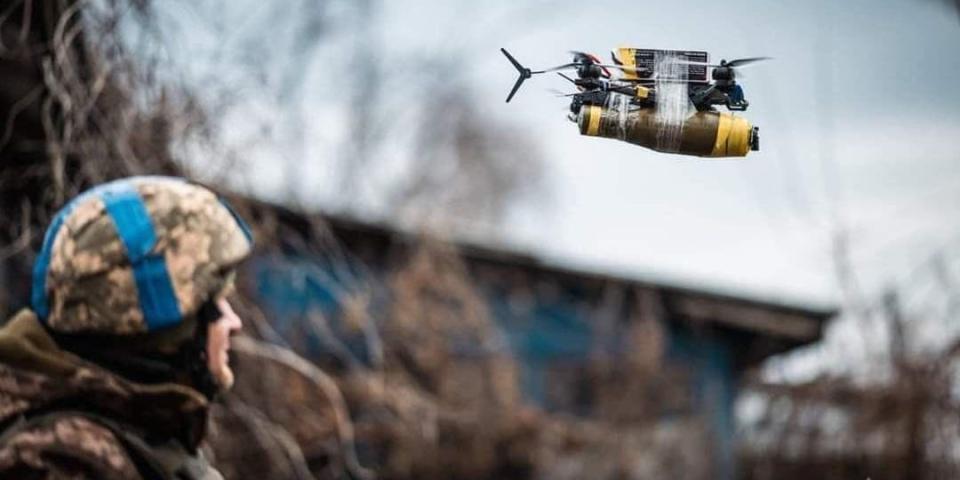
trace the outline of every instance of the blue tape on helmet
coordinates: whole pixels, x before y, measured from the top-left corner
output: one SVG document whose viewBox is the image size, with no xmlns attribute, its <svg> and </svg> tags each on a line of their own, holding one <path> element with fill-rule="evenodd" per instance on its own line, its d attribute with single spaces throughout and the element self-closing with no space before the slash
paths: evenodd
<svg viewBox="0 0 960 480">
<path fill-rule="evenodd" d="M 164 257 L 150 252 L 156 243 L 156 235 L 150 216 L 142 199 L 130 179 L 123 179 L 98 186 L 83 193 L 70 202 L 56 214 L 44 237 L 43 245 L 34 265 L 31 298 L 31 306 L 41 320 L 46 320 L 49 314 L 49 301 L 46 290 L 46 279 L 55 239 L 66 218 L 79 203 L 93 196 L 99 196 L 112 220 L 133 267 L 139 302 L 149 331 L 176 324 L 181 320 L 179 307 Z M 158 179 L 173 181 L 184 181 L 174 177 L 151 177 Z"/>
<path fill-rule="evenodd" d="M 156 236 L 151 220 L 144 204 L 138 192 L 132 186 L 126 185 L 130 188 L 118 189 L 110 189 L 102 192 L 100 196 L 108 213 L 116 226 L 117 232 L 126 250 L 128 258 L 131 263 L 135 264 L 144 258 L 150 251 L 156 243 Z"/>
<path fill-rule="evenodd" d="M 98 192 L 95 188 L 79 195 L 65 205 L 55 216 L 45 234 L 41 250 L 36 259 L 34 265 L 32 282 L 31 301 L 32 308 L 42 322 L 49 315 L 49 305 L 46 290 L 46 278 L 52 253 L 53 244 L 57 234 L 62 226 L 65 219 L 72 211 L 76 205 Z"/>
<path fill-rule="evenodd" d="M 151 219 L 141 196 L 129 182 L 118 183 L 117 188 L 107 189 L 100 194 L 109 215 L 113 221 L 133 268 L 140 306 L 147 326 L 150 331 L 176 324 L 181 320 L 180 310 L 163 254 L 149 254 L 156 242 L 156 235 Z"/>
</svg>

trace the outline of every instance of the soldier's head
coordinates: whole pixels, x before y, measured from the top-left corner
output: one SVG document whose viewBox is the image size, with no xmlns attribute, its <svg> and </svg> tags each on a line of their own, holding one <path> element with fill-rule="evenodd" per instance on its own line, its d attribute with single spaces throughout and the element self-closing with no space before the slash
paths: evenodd
<svg viewBox="0 0 960 480">
<path fill-rule="evenodd" d="M 225 202 L 207 188 L 180 179 L 165 177 L 132 177 L 98 186 L 78 196 L 58 212 L 48 229 L 35 264 L 31 300 L 34 311 L 64 349 L 139 382 L 177 381 L 187 383 L 208 395 L 232 385 L 233 375 L 227 363 L 228 336 L 242 326 L 227 300 L 233 283 L 235 267 L 251 253 L 252 239 L 248 228 Z"/>
</svg>

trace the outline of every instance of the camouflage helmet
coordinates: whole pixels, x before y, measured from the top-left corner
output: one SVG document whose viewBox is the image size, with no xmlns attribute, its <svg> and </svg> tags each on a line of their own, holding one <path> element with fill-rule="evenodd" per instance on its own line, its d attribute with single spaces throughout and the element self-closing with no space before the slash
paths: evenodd
<svg viewBox="0 0 960 480">
<path fill-rule="evenodd" d="M 179 325 L 224 288 L 234 267 L 251 253 L 252 239 L 248 228 L 229 206 L 210 190 L 182 179 L 169 177 L 130 177 L 98 186 L 80 195 L 58 212 L 45 235 L 42 249 L 34 265 L 31 303 L 34 310 L 50 329 L 57 332 L 120 335 L 141 334 Z"/>
</svg>

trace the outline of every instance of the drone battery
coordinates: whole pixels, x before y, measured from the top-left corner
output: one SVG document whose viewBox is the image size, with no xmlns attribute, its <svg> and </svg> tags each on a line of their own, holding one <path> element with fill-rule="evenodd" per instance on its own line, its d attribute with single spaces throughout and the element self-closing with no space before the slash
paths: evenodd
<svg viewBox="0 0 960 480">
<path fill-rule="evenodd" d="M 632 109 L 626 112 L 613 108 L 592 105 L 581 108 L 577 120 L 582 135 L 616 139 L 662 152 L 707 157 L 744 157 L 749 151 L 757 149 L 755 143 L 757 139 L 756 129 L 743 117 L 738 117 L 726 112 L 707 111 L 694 113 L 678 125 L 667 125 L 654 109 Z"/>
<path fill-rule="evenodd" d="M 661 50 L 649 49 L 640 49 L 623 47 L 616 50 L 614 57 L 617 62 L 628 67 L 639 67 L 641 71 L 624 70 L 624 78 L 628 80 L 641 80 L 648 79 L 653 82 L 653 76 L 656 72 L 659 64 L 666 59 L 676 59 L 677 61 L 698 63 L 686 65 L 686 77 L 690 82 L 708 82 L 707 69 L 709 57 L 708 52 L 702 51 Z"/>
</svg>

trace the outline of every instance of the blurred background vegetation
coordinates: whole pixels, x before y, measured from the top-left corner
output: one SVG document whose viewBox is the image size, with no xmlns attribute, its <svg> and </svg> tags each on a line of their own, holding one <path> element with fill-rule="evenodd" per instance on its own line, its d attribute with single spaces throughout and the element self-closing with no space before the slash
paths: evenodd
<svg viewBox="0 0 960 480">
<path fill-rule="evenodd" d="M 229 196 L 257 229 L 258 251 L 244 273 L 238 300 L 248 327 L 234 350 L 240 382 L 214 414 L 210 450 L 228 478 L 810 478 L 956 478 L 960 465 L 957 377 L 960 263 L 950 249 L 927 250 L 906 281 L 866 289 L 853 258 L 857 247 L 843 221 L 833 222 L 828 272 L 840 294 L 829 302 L 843 307 L 841 328 L 826 327 L 837 311 L 823 302 L 783 302 L 742 291 L 735 282 L 715 288 L 564 266 L 516 251 L 499 242 L 519 202 L 542 209 L 567 192 L 551 190 L 551 149 L 516 118 L 497 112 L 464 65 L 495 54 L 501 34 L 549 20 L 569 9 L 533 2 L 510 11 L 523 24 L 496 23 L 483 30 L 480 43 L 469 28 L 427 51 L 386 49 L 406 26 L 383 24 L 384 4 L 373 0 L 270 2 L 242 4 L 100 0 L 6 0 L 0 7 L 0 312 L 5 318 L 26 305 L 33 257 L 52 213 L 80 191 L 109 179 L 139 174 L 182 175 L 208 184 Z M 936 8 L 960 20 L 960 4 L 917 1 L 918 8 Z M 805 346 L 798 356 L 766 358 Z M 457 18 L 470 23 L 472 9 Z M 857 350 L 856 357 L 831 352 Z"/>
</svg>

